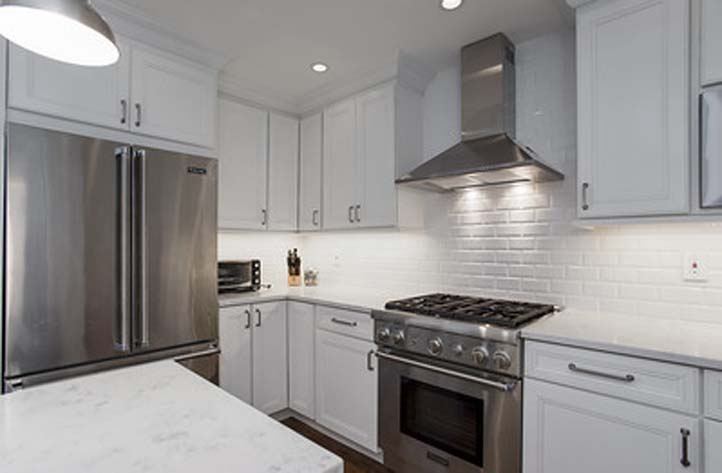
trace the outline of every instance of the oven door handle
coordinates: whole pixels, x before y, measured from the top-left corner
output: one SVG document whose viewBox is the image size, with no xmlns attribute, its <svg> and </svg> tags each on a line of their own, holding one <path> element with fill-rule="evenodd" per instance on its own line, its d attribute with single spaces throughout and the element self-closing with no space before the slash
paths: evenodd
<svg viewBox="0 0 722 473">
<path fill-rule="evenodd" d="M 464 380 L 473 382 L 500 390 L 506 392 L 514 391 L 517 383 L 515 382 L 506 383 L 498 382 L 459 372 L 454 371 L 428 364 L 401 357 L 382 352 L 377 351 L 376 356 L 380 358 L 424 369 Z"/>
</svg>

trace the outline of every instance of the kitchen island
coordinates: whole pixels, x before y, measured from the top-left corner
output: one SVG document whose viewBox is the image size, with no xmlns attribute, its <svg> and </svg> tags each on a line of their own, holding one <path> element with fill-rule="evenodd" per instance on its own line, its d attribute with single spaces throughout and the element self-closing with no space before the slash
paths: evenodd
<svg viewBox="0 0 722 473">
<path fill-rule="evenodd" d="M 215 472 L 340 473 L 344 470 L 341 459 L 242 402 L 172 361 L 161 361 L 57 382 L 13 393 L 0 397 L 0 470 L 4 473 L 82 473 L 101 472 L 146 473 L 211 471 Z"/>
</svg>

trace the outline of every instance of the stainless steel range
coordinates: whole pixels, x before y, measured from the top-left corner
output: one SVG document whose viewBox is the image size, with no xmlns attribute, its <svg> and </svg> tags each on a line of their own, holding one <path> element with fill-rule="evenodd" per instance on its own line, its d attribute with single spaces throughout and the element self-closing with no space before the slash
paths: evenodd
<svg viewBox="0 0 722 473">
<path fill-rule="evenodd" d="M 384 311 L 374 311 L 375 341 L 379 346 L 379 435 L 386 465 L 398 473 L 452 472 L 517 473 L 521 471 L 521 349 L 519 328 L 555 311 L 555 306 L 442 294 L 432 294 L 387 303 Z"/>
</svg>

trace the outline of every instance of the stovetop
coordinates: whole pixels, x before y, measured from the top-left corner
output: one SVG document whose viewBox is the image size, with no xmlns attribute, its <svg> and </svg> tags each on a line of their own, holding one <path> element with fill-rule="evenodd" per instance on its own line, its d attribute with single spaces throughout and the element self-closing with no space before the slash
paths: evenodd
<svg viewBox="0 0 722 473">
<path fill-rule="evenodd" d="M 555 307 L 552 305 L 533 303 L 444 294 L 430 294 L 389 302 L 385 305 L 386 309 L 443 319 L 480 324 L 487 324 L 507 328 L 518 328 L 538 318 L 542 317 L 555 311 Z"/>
</svg>

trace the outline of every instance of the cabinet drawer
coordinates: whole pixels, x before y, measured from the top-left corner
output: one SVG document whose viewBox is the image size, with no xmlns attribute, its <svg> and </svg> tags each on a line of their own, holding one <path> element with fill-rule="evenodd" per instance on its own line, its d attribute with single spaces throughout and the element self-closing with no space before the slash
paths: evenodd
<svg viewBox="0 0 722 473">
<path fill-rule="evenodd" d="M 526 376 L 538 379 L 557 383 L 691 414 L 699 414 L 699 409 L 700 370 L 694 368 L 672 364 L 550 344 L 533 342 L 526 342 L 525 369 Z"/>
<path fill-rule="evenodd" d="M 709 420 L 705 420 L 704 423 L 705 459 L 705 471 L 708 473 L 716 473 L 722 471 L 722 451 L 719 447 L 722 443 L 722 422 L 720 422 Z"/>
<path fill-rule="evenodd" d="M 322 329 L 336 333 L 342 334 L 369 341 L 373 341 L 373 322 L 370 314 L 325 306 L 318 306 L 317 311 L 317 326 Z"/>
<path fill-rule="evenodd" d="M 712 371 L 705 371 L 705 416 L 722 421 L 722 372 Z"/>
</svg>

